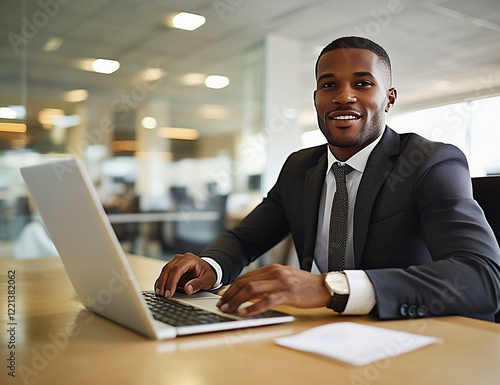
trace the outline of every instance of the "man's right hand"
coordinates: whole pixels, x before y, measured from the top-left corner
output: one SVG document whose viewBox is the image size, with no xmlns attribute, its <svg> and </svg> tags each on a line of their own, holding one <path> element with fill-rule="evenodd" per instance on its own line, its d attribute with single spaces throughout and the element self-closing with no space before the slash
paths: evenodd
<svg viewBox="0 0 500 385">
<path fill-rule="evenodd" d="M 177 254 L 171 261 L 164 265 L 161 272 L 154 285 L 156 294 L 169 298 L 174 294 L 177 288 L 182 288 L 186 294 L 192 294 L 202 290 L 207 290 L 212 289 L 217 279 L 215 272 L 208 263 L 199 257 L 191 253 Z"/>
</svg>

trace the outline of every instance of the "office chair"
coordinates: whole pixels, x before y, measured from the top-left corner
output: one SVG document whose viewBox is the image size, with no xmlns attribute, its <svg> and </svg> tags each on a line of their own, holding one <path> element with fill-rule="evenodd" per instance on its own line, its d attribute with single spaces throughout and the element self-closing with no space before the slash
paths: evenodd
<svg viewBox="0 0 500 385">
<path fill-rule="evenodd" d="M 482 177 L 472 178 L 473 194 L 475 200 L 479 203 L 485 214 L 486 218 L 492 229 L 499 244 L 500 244 L 500 203 L 499 199 L 500 195 L 500 176 L 491 176 L 489 177 Z M 500 312 L 495 315 L 495 321 L 500 324 Z"/>
<path fill-rule="evenodd" d="M 189 195 L 186 189 L 182 187 L 172 187 L 170 191 L 173 203 L 177 212 L 185 214 L 183 220 L 176 221 L 173 223 L 165 223 L 160 226 L 160 235 L 159 239 L 164 252 L 191 252 L 195 254 L 200 254 L 210 242 L 211 242 L 227 227 L 225 222 L 227 195 L 210 194 L 206 198 L 201 206 L 196 204 L 193 197 Z M 204 212 L 211 212 L 219 214 L 217 219 L 209 220 L 190 220 L 190 214 L 202 213 Z"/>
</svg>

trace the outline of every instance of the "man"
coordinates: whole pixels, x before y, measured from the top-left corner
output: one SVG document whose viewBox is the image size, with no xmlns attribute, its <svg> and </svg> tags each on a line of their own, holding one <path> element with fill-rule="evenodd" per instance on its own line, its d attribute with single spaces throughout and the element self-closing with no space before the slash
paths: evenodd
<svg viewBox="0 0 500 385">
<path fill-rule="evenodd" d="M 334 41 L 324 48 L 316 63 L 317 86 L 314 95 L 319 127 L 329 144 L 298 151 L 289 157 L 283 167 L 276 183 L 262 203 L 235 228 L 224 233 L 203 251 L 200 257 L 191 254 L 177 255 L 163 269 L 155 284 L 156 293 L 169 298 L 179 285 L 189 294 L 232 283 L 217 305 L 223 312 L 235 312 L 244 301 L 255 300 L 255 304 L 240 311 L 243 316 L 254 315 L 280 303 L 301 307 L 329 307 L 342 314 L 369 314 L 384 319 L 460 314 L 493 320 L 492 314 L 499 310 L 500 286 L 500 250 L 480 208 L 472 198 L 470 177 L 465 156 L 455 146 L 429 141 L 415 134 L 397 134 L 386 126 L 386 114 L 396 101 L 397 91 L 392 86 L 391 64 L 385 50 L 367 38 L 345 37 Z M 291 233 L 294 241 L 301 269 L 272 264 L 237 277 L 243 268 Z M 347 229 L 335 241 L 334 223 L 340 210 L 332 200 L 338 188 L 340 197 L 343 188 L 347 188 Z M 333 174 L 338 162 L 346 175 L 347 187 L 336 185 L 342 178 Z M 314 261 L 322 274 L 310 273 Z M 333 250 L 339 244 L 341 261 Z"/>
</svg>

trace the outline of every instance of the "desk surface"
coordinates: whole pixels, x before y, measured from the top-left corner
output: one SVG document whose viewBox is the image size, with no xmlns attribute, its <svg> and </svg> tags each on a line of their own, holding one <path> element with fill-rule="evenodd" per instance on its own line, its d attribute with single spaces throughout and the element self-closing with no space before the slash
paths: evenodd
<svg viewBox="0 0 500 385">
<path fill-rule="evenodd" d="M 2 384 L 164 384 L 189 385 L 230 384 L 324 384 L 328 383 L 369 385 L 412 384 L 497 384 L 500 380 L 500 325 L 458 317 L 395 321 L 379 321 L 366 317 L 338 317 L 325 309 L 303 310 L 282 307 L 297 316 L 297 321 L 290 324 L 185 337 L 164 341 L 148 340 L 84 309 L 77 299 L 59 259 L 45 259 L 26 261 L 3 259 L 0 263 L 0 309 L 1 319 L 0 338 L 1 352 L 0 379 Z M 444 340 L 443 344 L 431 346 L 387 360 L 360 367 L 349 366 L 332 360 L 280 347 L 273 342 L 276 337 L 294 334 L 312 327 L 339 321 L 351 321 L 414 333 L 440 337 Z M 143 289 L 150 289 L 163 262 L 141 257 L 130 257 L 131 264 Z M 8 325 L 9 299 L 9 271 L 11 276 L 11 284 L 15 282 L 15 326 Z M 16 379 L 9 376 L 8 359 L 11 349 L 7 345 L 15 343 L 15 361 Z"/>
</svg>

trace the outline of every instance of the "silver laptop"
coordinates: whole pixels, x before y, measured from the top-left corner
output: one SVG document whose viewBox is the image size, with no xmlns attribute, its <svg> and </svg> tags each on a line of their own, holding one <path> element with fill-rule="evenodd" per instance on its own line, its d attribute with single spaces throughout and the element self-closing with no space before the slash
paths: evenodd
<svg viewBox="0 0 500 385">
<path fill-rule="evenodd" d="M 111 226 L 92 183 L 83 165 L 76 158 L 58 161 L 21 168 L 21 174 L 38 209 L 49 234 L 57 249 L 67 273 L 80 300 L 86 308 L 98 314 L 152 339 L 162 339 L 173 338 L 177 336 L 290 322 L 294 317 L 283 313 L 271 311 L 257 317 L 245 318 L 225 314 L 219 311 L 215 305 L 220 297 L 210 292 L 202 292 L 191 296 L 176 294 L 173 300 L 168 301 L 151 293 L 145 293 L 141 291 L 122 248 Z M 158 319 L 170 320 L 176 318 L 168 324 Z M 188 314 L 189 321 L 184 321 L 185 313 Z M 160 300 L 160 304 L 151 304 Z M 152 305 L 156 308 L 153 314 Z"/>
</svg>

